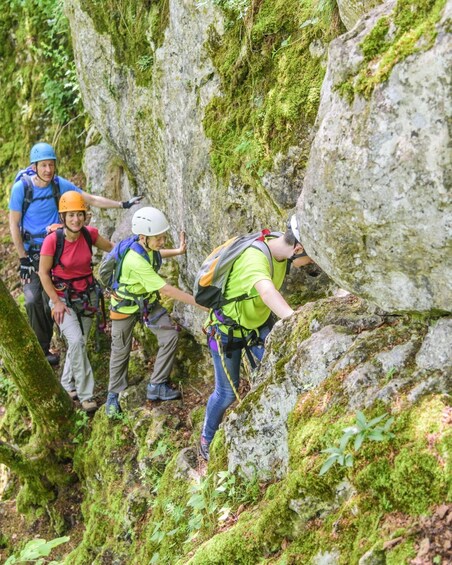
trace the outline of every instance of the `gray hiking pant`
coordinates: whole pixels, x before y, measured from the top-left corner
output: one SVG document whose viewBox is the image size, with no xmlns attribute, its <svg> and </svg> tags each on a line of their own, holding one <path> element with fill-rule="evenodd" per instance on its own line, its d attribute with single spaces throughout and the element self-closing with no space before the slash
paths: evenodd
<svg viewBox="0 0 452 565">
<path fill-rule="evenodd" d="M 75 389 L 80 402 L 92 398 L 94 389 L 94 378 L 92 368 L 89 361 L 87 353 L 86 345 L 93 319 L 94 318 L 81 316 L 80 321 L 75 310 L 81 310 L 75 301 L 74 308 L 70 308 L 70 314 L 65 313 L 63 322 L 58 326 L 67 344 L 67 351 L 64 368 L 61 377 L 61 384 L 65 390 L 70 391 Z M 95 292 L 92 296 L 92 304 L 95 299 Z M 50 307 L 54 306 L 50 300 Z"/>
<path fill-rule="evenodd" d="M 118 393 L 128 387 L 128 366 L 132 340 L 133 329 L 139 318 L 137 314 L 121 320 L 112 320 L 112 329 L 111 334 L 112 338 L 110 364 L 109 392 Z M 179 333 L 166 312 L 159 319 L 155 324 L 147 327 L 156 336 L 159 348 L 150 380 L 150 384 L 161 384 L 168 381 L 174 363 Z M 154 307 L 154 312 L 162 306 L 157 303 Z"/>
<path fill-rule="evenodd" d="M 51 315 L 50 308 L 48 304 L 49 299 L 44 291 L 39 276 L 35 273 L 31 273 L 31 282 L 23 285 L 23 289 L 25 298 L 25 306 L 30 325 L 36 335 L 44 353 L 48 353 L 53 333 L 53 321 Z"/>
</svg>

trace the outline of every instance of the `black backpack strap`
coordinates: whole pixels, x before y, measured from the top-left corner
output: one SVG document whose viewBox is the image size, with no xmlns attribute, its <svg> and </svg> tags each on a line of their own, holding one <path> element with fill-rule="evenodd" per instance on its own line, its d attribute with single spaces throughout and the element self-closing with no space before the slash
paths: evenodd
<svg viewBox="0 0 452 565">
<path fill-rule="evenodd" d="M 21 228 L 21 232 L 23 233 L 23 223 L 24 217 L 33 199 L 33 185 L 30 176 L 24 174 L 21 178 L 24 190 L 24 196 L 22 204 Z"/>
<path fill-rule="evenodd" d="M 88 245 L 91 255 L 92 256 L 93 255 L 92 246 L 93 248 L 93 243 L 91 235 L 88 229 L 84 226 L 83 226 L 81 230 L 82 235 L 84 236 L 85 240 Z"/>
<path fill-rule="evenodd" d="M 155 251 L 154 249 L 153 254 L 152 266 L 155 271 L 158 272 L 161 267 L 163 260 L 162 262 L 162 257 L 160 251 Z"/>
<path fill-rule="evenodd" d="M 61 195 L 59 180 L 58 176 L 54 176 L 54 177 L 51 182 L 52 194 L 53 198 L 54 198 L 57 210 L 58 210 L 59 206 L 59 202 Z"/>
<path fill-rule="evenodd" d="M 61 258 L 64 248 L 65 239 L 64 232 L 64 228 L 59 228 L 55 231 L 56 235 L 56 247 L 54 256 L 53 260 L 52 269 L 61 264 Z"/>
<path fill-rule="evenodd" d="M 30 241 L 37 237 L 45 237 L 46 233 L 31 234 L 24 231 L 23 226 L 24 217 L 32 201 L 37 200 L 46 200 L 52 197 L 55 201 L 56 208 L 58 211 L 59 202 L 61 195 L 59 181 L 59 179 L 56 175 L 51 182 L 52 196 L 34 198 L 34 193 L 32 180 L 28 174 L 23 174 L 20 180 L 22 182 L 24 189 L 24 196 L 22 204 L 22 211 L 20 227 L 23 241 Z"/>
<path fill-rule="evenodd" d="M 22 205 L 22 221 L 31 203 L 34 199 L 33 183 L 29 175 L 23 174 L 20 180 L 21 180 L 24 188 L 24 197 Z M 51 180 L 52 197 L 54 198 L 57 210 L 59 206 L 59 202 L 61 195 L 58 175 Z M 42 198 L 37 198 L 36 200 L 48 199 L 48 197 L 44 197 Z"/>
</svg>

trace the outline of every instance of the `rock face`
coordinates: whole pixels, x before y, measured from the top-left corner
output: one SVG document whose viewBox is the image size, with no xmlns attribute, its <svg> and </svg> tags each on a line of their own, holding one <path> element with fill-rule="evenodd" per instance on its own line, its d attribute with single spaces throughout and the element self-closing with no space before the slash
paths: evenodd
<svg viewBox="0 0 452 565">
<path fill-rule="evenodd" d="M 340 17 L 347 30 L 351 30 L 362 16 L 366 14 L 370 9 L 378 4 L 378 0 L 339 0 L 338 5 Z"/>
<path fill-rule="evenodd" d="M 362 43 L 383 16 L 391 16 L 391 2 L 379 7 L 351 31 L 330 44 L 328 69 L 322 91 L 321 103 L 317 119 L 318 130 L 312 146 L 302 194 L 299 201 L 299 213 L 302 220 L 302 236 L 308 250 L 322 268 L 343 287 L 374 302 L 387 311 L 450 311 L 452 307 L 452 292 L 450 166 L 448 119 L 451 115 L 450 85 L 452 56 L 447 28 L 451 7 L 450 1 L 436 27 L 437 34 L 432 47 L 422 50 L 425 37 L 418 40 L 419 49 L 394 66 L 387 80 L 375 85 L 369 99 L 354 93 L 353 102 L 339 91 L 345 82 L 357 74 L 364 61 Z M 394 31 L 389 24 L 387 42 Z"/>
<path fill-rule="evenodd" d="M 351 295 L 341 298 L 332 298 L 308 304 L 288 320 L 277 324 L 270 336 L 268 348 L 253 382 L 253 390 L 223 424 L 228 450 L 229 471 L 237 469 L 250 478 L 256 474 L 264 480 L 282 479 L 290 470 L 290 447 L 289 422 L 296 406 L 302 407 L 306 396 L 327 379 L 339 379 L 335 388 L 324 397 L 323 410 L 333 409 L 337 402 L 346 403 L 350 412 L 370 409 L 378 402 L 390 406 L 406 392 L 408 404 L 419 401 L 420 397 L 433 393 L 448 394 L 451 386 L 452 362 L 445 340 L 450 331 L 451 318 L 443 318 L 432 323 L 429 328 L 404 326 L 402 318 L 391 320 L 381 312 L 373 312 L 370 304 Z"/>
<path fill-rule="evenodd" d="M 271 378 L 253 394 L 246 399 L 246 405 L 239 411 L 231 415 L 225 424 L 226 435 L 229 443 L 229 468 L 234 469 L 239 466 L 245 474 L 252 475 L 256 470 L 263 476 L 283 477 L 287 473 L 288 455 L 287 420 L 295 405 L 298 395 L 313 388 L 322 382 L 330 373 L 334 363 L 353 343 L 354 337 L 347 332 L 343 332 L 334 326 L 327 326 L 301 344 L 298 355 L 289 360 L 285 366 L 285 378 L 281 381 L 277 376 L 273 382 Z M 264 366 L 265 375 L 270 365 Z"/>
<path fill-rule="evenodd" d="M 203 129 L 204 108 L 218 91 L 218 78 L 205 46 L 211 25 L 222 34 L 222 13 L 211 3 L 188 3 L 178 0 L 169 0 L 169 19 L 162 46 L 155 50 L 152 79 L 150 86 L 139 86 L 132 70 L 115 59 L 114 47 L 108 35 L 97 33 L 90 15 L 83 11 L 78 0 L 65 5 L 73 33 L 74 50 L 84 104 L 101 134 L 123 168 L 122 179 L 127 172 L 136 185 L 129 188 L 122 186 L 123 193 L 128 191 L 147 195 L 146 203 L 162 209 L 170 221 L 173 241 L 178 237 L 179 230 L 185 230 L 189 236 L 187 258 L 180 275 L 190 288 L 196 272 L 208 252 L 235 232 L 244 233 L 265 225 L 281 227 L 277 209 L 270 199 L 258 197 L 238 179 L 233 179 L 226 186 L 211 171 L 209 154 L 210 142 Z M 283 206 L 293 207 L 300 191 L 292 190 L 285 195 L 292 165 L 282 165 L 281 186 L 276 189 L 275 201 L 280 200 Z M 106 153 L 104 146 L 99 149 L 89 148 L 87 160 L 92 163 L 92 152 Z M 114 197 L 116 180 L 102 195 Z M 104 165 L 111 169 L 110 156 Z"/>
<path fill-rule="evenodd" d="M 386 2 L 355 25 L 356 21 L 373 5 L 368 2 L 341 2 L 338 7 L 346 27 L 354 29 L 331 43 L 327 75 L 323 87 L 316 133 L 306 171 L 302 163 L 308 139 L 276 158 L 273 169 L 262 177 L 260 187 L 250 185 L 237 175 L 226 182 L 214 176 L 209 159 L 210 143 L 203 129 L 204 110 L 212 97 L 220 95 L 218 78 L 206 46 L 212 28 L 220 38 L 223 32 L 222 13 L 212 3 L 192 4 L 171 0 L 162 45 L 154 51 L 152 79 L 147 86 L 139 86 L 132 69 L 118 60 L 110 36 L 96 32 L 93 21 L 77 1 L 65 4 L 73 32 L 74 48 L 84 104 L 100 132 L 121 164 L 116 163 L 116 178 L 108 190 L 117 192 L 118 178 L 133 179 L 130 188 L 121 181 L 122 193 L 146 193 L 148 203 L 163 209 L 170 221 L 173 241 L 181 228 L 189 234 L 189 251 L 180 270 L 181 281 L 189 289 L 199 266 L 209 250 L 234 233 L 243 233 L 264 225 L 279 226 L 281 212 L 290 209 L 304 185 L 299 203 L 303 242 L 320 267 L 339 285 L 389 311 L 450 311 L 452 302 L 452 274 L 450 258 L 451 222 L 447 118 L 452 114 L 449 96 L 451 55 L 448 46 L 447 25 L 450 3 L 446 7 L 431 46 L 421 33 L 411 55 L 402 57 L 365 98 L 355 89 L 352 102 L 343 87 L 367 64 L 371 72 L 375 58 L 361 46 L 388 15 L 388 27 L 379 40 L 390 44 L 399 26 L 391 11 L 395 2 Z M 93 171 L 91 154 L 86 157 Z"/>
<path fill-rule="evenodd" d="M 90 141 L 97 136 L 93 127 L 87 138 L 83 167 L 87 180 L 87 190 L 93 194 L 110 197 L 115 200 L 124 201 L 134 195 L 123 164 L 103 140 L 98 143 Z M 104 237 L 111 238 L 115 232 L 114 242 L 130 234 L 130 227 L 133 210 L 128 211 L 117 209 L 96 209 L 90 224 L 96 226 Z"/>
</svg>

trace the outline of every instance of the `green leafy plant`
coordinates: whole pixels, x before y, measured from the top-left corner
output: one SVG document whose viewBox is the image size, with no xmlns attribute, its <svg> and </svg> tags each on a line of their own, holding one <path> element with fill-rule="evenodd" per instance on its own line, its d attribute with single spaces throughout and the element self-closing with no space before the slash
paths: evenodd
<svg viewBox="0 0 452 565">
<path fill-rule="evenodd" d="M 0 400 L 2 404 L 6 404 L 7 400 L 11 394 L 17 389 L 14 383 L 7 375 L 0 372 Z"/>
<path fill-rule="evenodd" d="M 191 509 L 191 516 L 189 521 L 188 528 L 191 533 L 187 541 L 191 541 L 196 538 L 200 530 L 211 532 L 216 528 L 219 522 L 223 522 L 227 520 L 235 508 L 242 504 L 254 502 L 260 493 L 257 479 L 240 483 L 234 474 L 228 471 L 221 471 L 213 475 L 209 475 L 197 483 L 191 485 L 190 490 L 191 495 L 186 505 Z"/>
<path fill-rule="evenodd" d="M 25 563 L 32 562 L 38 565 L 42 565 L 48 561 L 43 558 L 49 556 L 53 548 L 69 541 L 71 539 L 67 536 L 56 538 L 47 542 L 45 539 L 34 539 L 28 542 L 21 551 L 18 557 L 14 556 L 11 556 L 6 560 L 5 565 L 11 565 L 19 563 Z M 51 560 L 50 565 L 56 565 L 62 562 L 52 561 Z"/>
<path fill-rule="evenodd" d="M 164 440 L 160 440 L 157 445 L 154 451 L 150 453 L 150 458 L 153 459 L 157 458 L 161 456 L 165 456 L 167 453 L 169 449 L 169 445 Z"/>
<path fill-rule="evenodd" d="M 391 367 L 387 372 L 385 376 L 384 382 L 387 383 L 388 383 L 397 372 L 397 368 L 395 367 Z"/>
<path fill-rule="evenodd" d="M 41 79 L 43 88 L 42 97 L 45 104 L 45 112 L 48 118 L 62 125 L 77 116 L 74 110 L 83 113 L 79 87 L 72 51 L 69 40 L 70 34 L 68 21 L 63 11 L 63 2 L 50 2 L 48 6 L 49 14 L 48 25 L 39 42 L 29 47 L 37 60 L 43 61 L 43 71 Z"/>
<path fill-rule="evenodd" d="M 109 420 L 112 422 L 117 422 L 121 423 L 126 426 L 131 426 L 131 421 L 129 415 L 125 412 L 114 412 L 109 416 Z"/>
<path fill-rule="evenodd" d="M 389 415 L 386 413 L 368 421 L 363 413 L 358 411 L 356 415 L 356 425 L 349 427 L 343 429 L 344 433 L 339 443 L 339 447 L 330 447 L 321 451 L 330 455 L 321 468 L 319 475 L 323 475 L 336 463 L 342 466 L 353 467 L 353 454 L 345 451 L 351 439 L 354 438 L 353 449 L 355 452 L 359 450 L 366 439 L 373 441 L 384 441 L 390 439 L 395 435 L 388 431 L 394 421 L 393 417 L 388 418 L 384 425 L 377 425 Z"/>
<path fill-rule="evenodd" d="M 73 443 L 80 443 L 83 439 L 84 431 L 88 428 L 89 419 L 88 414 L 82 410 L 77 410 L 76 415 L 76 419 L 74 429 L 74 434 Z"/>
</svg>

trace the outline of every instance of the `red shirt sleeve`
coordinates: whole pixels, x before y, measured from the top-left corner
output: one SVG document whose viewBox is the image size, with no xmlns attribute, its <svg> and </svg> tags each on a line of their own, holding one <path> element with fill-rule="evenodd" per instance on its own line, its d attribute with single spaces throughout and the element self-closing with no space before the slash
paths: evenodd
<svg viewBox="0 0 452 565">
<path fill-rule="evenodd" d="M 54 232 L 45 237 L 41 248 L 40 254 L 43 255 L 50 256 L 54 257 L 56 250 L 56 233 Z"/>
</svg>

